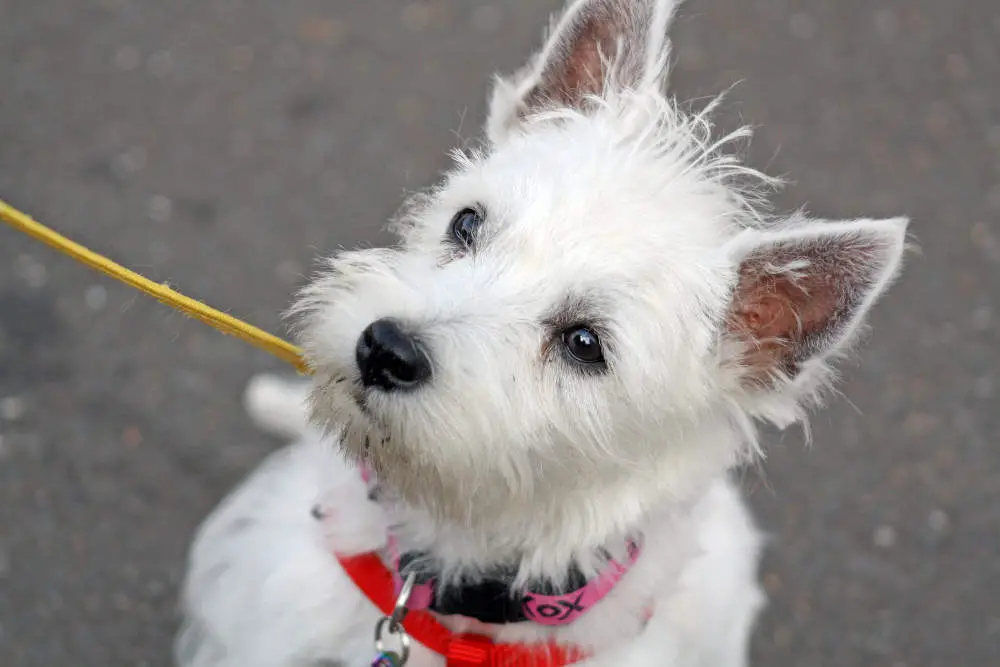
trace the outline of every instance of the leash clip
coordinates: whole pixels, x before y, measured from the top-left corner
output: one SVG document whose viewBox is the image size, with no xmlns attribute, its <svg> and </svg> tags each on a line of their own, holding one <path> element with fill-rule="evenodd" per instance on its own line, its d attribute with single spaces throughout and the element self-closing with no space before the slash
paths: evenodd
<svg viewBox="0 0 1000 667">
<path fill-rule="evenodd" d="M 372 663 L 372 667 L 404 667 L 409 658 L 410 652 L 411 640 L 402 624 L 408 611 L 407 605 L 415 583 L 416 574 L 411 572 L 407 577 L 398 596 L 391 614 L 380 618 L 375 627 L 375 649 L 378 654 Z M 385 639 L 391 636 L 398 637 L 399 652 L 386 648 Z"/>
</svg>

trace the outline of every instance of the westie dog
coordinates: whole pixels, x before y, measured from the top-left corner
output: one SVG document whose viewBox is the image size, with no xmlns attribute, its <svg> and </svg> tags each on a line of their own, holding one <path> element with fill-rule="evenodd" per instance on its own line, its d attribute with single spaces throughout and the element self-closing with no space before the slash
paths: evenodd
<svg viewBox="0 0 1000 667">
<path fill-rule="evenodd" d="M 495 82 L 482 150 L 455 153 L 455 166 L 439 187 L 414 199 L 401 215 L 398 247 L 344 252 L 304 292 L 295 309 L 301 342 L 316 373 L 310 388 L 263 377 L 248 392 L 250 413 L 265 427 L 299 440 L 267 461 L 203 525 L 193 547 L 184 595 L 185 622 L 177 644 L 178 662 L 188 667 L 365 666 L 374 658 L 373 631 L 381 615 L 333 556 L 377 552 L 397 578 L 415 577 L 424 609 L 453 633 L 485 634 L 498 644 L 571 646 L 588 666 L 736 666 L 746 664 L 748 638 L 764 599 L 755 578 L 762 539 L 727 473 L 758 454 L 755 421 L 794 424 L 833 378 L 830 364 L 855 337 L 868 311 L 898 273 L 905 244 L 906 219 L 820 222 L 797 214 L 783 220 L 760 213 L 772 181 L 724 152 L 746 129 L 714 140 L 708 110 L 687 113 L 665 96 L 669 47 L 665 34 L 679 0 L 575 0 L 552 26 L 546 44 L 521 72 Z M 415 637 L 411 667 L 447 664 Z M 476 664 L 474 658 L 451 655 L 448 665 Z M 373 485 L 363 483 L 357 463 L 373 472 Z"/>
</svg>

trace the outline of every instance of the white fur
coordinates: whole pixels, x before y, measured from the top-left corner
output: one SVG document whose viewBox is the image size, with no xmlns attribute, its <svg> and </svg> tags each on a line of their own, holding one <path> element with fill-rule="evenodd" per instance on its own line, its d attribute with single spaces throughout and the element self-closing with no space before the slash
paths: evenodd
<svg viewBox="0 0 1000 667">
<path fill-rule="evenodd" d="M 197 534 L 183 596 L 186 619 L 176 645 L 177 663 L 186 667 L 290 667 L 334 664 L 361 667 L 373 660 L 371 632 L 380 615 L 339 568 L 332 554 L 370 551 L 384 547 L 386 524 L 383 512 L 369 500 L 357 470 L 349 466 L 306 423 L 306 406 L 293 407 L 304 386 L 264 375 L 254 380 L 246 395 L 252 419 L 270 431 L 282 432 L 298 418 L 300 435 L 294 444 L 273 454 L 211 514 Z M 740 665 L 753 620 L 765 601 L 756 583 L 756 561 L 762 541 L 737 493 L 724 477 L 711 483 L 697 502 L 677 515 L 666 513 L 648 522 L 641 560 L 599 607 L 560 633 L 568 641 L 587 647 L 613 646 L 580 666 L 659 665 Z M 536 638 L 536 628 L 511 626 L 497 634 L 501 640 L 522 641 Z M 417 646 L 409 664 L 413 667 L 443 666 L 443 659 Z M 638 620 L 647 604 L 655 603 L 656 614 L 643 631 Z M 308 511 L 319 503 L 328 514 L 323 522 L 316 521 Z"/>
<path fill-rule="evenodd" d="M 340 253 L 303 293 L 295 309 L 301 342 L 316 375 L 310 389 L 271 378 L 257 378 L 247 392 L 247 410 L 260 426 L 298 442 L 269 460 L 207 520 L 194 544 L 184 596 L 185 626 L 178 641 L 178 661 L 186 667 L 289 667 L 335 663 L 359 667 L 371 660 L 371 633 L 378 614 L 341 571 L 330 552 L 379 549 L 390 525 L 404 548 L 431 551 L 444 566 L 443 579 L 474 578 L 497 562 L 518 562 L 520 578 L 562 575 L 572 563 L 596 572 L 598 548 L 623 544 L 625 536 L 642 532 L 646 546 L 637 564 L 607 598 L 570 626 L 550 628 L 524 623 L 486 629 L 500 641 L 531 641 L 551 637 L 589 649 L 594 657 L 581 665 L 744 666 L 748 636 L 763 599 L 755 580 L 760 538 L 726 474 L 759 453 L 755 419 L 785 426 L 799 420 L 833 378 L 831 363 L 853 342 L 869 309 L 899 271 L 906 220 L 826 222 L 764 216 L 765 194 L 774 183 L 724 150 L 750 133 L 745 129 L 713 139 L 709 108 L 691 115 L 663 95 L 668 47 L 664 32 L 678 2 L 670 0 L 575 0 L 555 26 L 542 52 L 512 79 L 496 81 L 483 149 L 455 155 L 455 166 L 439 187 L 411 201 L 398 222 L 398 247 Z M 419 338 L 432 359 L 433 379 L 412 393 L 388 393 L 362 387 L 355 361 L 355 342 L 371 321 L 394 317 Z M 584 372 L 562 352 L 561 328 L 583 323 L 600 332 L 607 372 Z M 461 252 L 446 240 L 451 218 L 466 206 L 486 211 L 474 251 Z M 381 492 L 374 503 L 341 453 L 377 468 Z M 440 658 L 418 649 L 413 667 L 442 664 Z M 774 322 L 788 323 L 777 338 L 756 336 Z M 317 502 L 329 513 L 321 523 L 309 514 Z M 655 613 L 644 629 L 642 618 L 651 605 Z"/>
</svg>

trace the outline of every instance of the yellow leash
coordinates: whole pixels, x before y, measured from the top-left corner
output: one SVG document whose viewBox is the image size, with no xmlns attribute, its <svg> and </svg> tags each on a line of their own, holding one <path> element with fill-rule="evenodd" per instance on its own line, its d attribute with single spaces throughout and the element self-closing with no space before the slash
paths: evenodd
<svg viewBox="0 0 1000 667">
<path fill-rule="evenodd" d="M 63 236 L 0 200 L 0 220 L 84 264 L 151 296 L 164 304 L 203 322 L 228 335 L 234 336 L 255 346 L 294 366 L 300 373 L 307 374 L 312 372 L 303 357 L 300 349 L 289 342 L 184 295 L 163 284 L 155 282 Z"/>
</svg>

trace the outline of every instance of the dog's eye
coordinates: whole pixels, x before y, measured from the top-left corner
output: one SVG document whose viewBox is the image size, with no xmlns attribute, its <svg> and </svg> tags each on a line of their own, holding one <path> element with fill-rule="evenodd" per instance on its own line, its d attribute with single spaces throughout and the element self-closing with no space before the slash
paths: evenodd
<svg viewBox="0 0 1000 667">
<path fill-rule="evenodd" d="M 574 360 L 584 364 L 598 364 L 604 362 L 603 350 L 598 335 L 590 329 L 585 327 L 573 327 L 563 332 L 563 342 L 567 351 Z"/>
<path fill-rule="evenodd" d="M 476 233 L 478 229 L 483 223 L 483 214 L 478 210 L 471 208 L 465 208 L 458 212 L 452 220 L 450 227 L 450 235 L 460 246 L 470 249 L 474 246 Z"/>
</svg>

